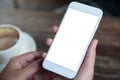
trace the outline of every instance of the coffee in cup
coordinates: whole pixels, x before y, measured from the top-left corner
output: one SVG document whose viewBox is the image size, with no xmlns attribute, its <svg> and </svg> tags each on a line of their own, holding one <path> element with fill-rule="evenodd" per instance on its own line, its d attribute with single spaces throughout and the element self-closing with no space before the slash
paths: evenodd
<svg viewBox="0 0 120 80">
<path fill-rule="evenodd" d="M 10 27 L 0 27 L 0 51 L 5 50 L 11 47 L 16 43 L 19 38 L 19 34 L 14 28 Z"/>
<path fill-rule="evenodd" d="M 7 64 L 8 62 L 12 57 L 27 53 L 27 52 L 36 51 L 36 45 L 34 40 L 30 35 L 25 32 L 24 32 L 18 27 L 13 25 L 7 24 L 2 24 L 4 25 L 0 25 L 0 74 L 4 68 Z"/>
</svg>

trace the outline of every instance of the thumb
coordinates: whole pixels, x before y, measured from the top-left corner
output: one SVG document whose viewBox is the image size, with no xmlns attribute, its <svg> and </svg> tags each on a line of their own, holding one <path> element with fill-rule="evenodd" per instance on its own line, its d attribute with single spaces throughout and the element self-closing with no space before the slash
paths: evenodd
<svg viewBox="0 0 120 80">
<path fill-rule="evenodd" d="M 95 40 L 92 41 L 88 49 L 87 54 L 83 63 L 80 70 L 79 70 L 78 74 L 74 80 L 92 80 L 93 78 L 94 68 L 96 53 L 96 47 L 98 42 L 99 41 L 95 39 Z"/>
</svg>

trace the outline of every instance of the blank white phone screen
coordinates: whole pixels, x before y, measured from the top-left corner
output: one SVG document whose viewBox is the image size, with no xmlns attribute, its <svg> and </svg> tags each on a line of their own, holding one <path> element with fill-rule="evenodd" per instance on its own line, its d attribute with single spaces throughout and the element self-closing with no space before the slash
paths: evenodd
<svg viewBox="0 0 120 80">
<path fill-rule="evenodd" d="M 51 48 L 50 48 L 48 53 L 49 53 L 46 59 L 51 62 L 63 67 L 64 67 L 73 71 L 77 71 L 79 67 L 79 66 L 82 62 L 82 60 L 86 52 L 86 48 L 87 48 L 89 44 L 88 45 L 92 32 L 93 34 L 93 31 L 97 23 L 98 19 L 98 17 L 94 15 L 90 14 L 80 11 L 75 10 L 71 8 L 69 8 L 61 24 L 58 32 L 55 37 L 54 42 L 52 44 Z"/>
</svg>

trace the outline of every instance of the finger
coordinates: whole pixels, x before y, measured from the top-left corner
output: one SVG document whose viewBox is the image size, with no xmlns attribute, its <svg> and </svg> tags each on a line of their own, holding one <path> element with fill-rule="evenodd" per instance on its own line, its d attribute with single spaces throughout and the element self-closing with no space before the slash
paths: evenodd
<svg viewBox="0 0 120 80">
<path fill-rule="evenodd" d="M 47 54 L 45 53 L 47 52 L 43 52 L 43 56 L 42 54 L 43 58 L 41 59 L 39 60 L 41 60 L 39 64 L 41 65 L 39 65 L 40 69 L 44 68 L 42 66 L 42 63 Z"/>
<path fill-rule="evenodd" d="M 56 33 L 58 29 L 58 26 L 53 26 L 52 31 L 54 33 Z"/>
<path fill-rule="evenodd" d="M 47 38 L 46 41 L 46 45 L 49 46 L 51 45 L 53 40 L 51 38 Z"/>
<path fill-rule="evenodd" d="M 82 65 L 80 70 L 79 70 L 78 74 L 74 80 L 92 80 L 94 71 L 94 67 L 96 55 L 96 47 L 98 42 L 99 41 L 95 39 L 95 40 L 92 41 L 89 47 L 84 61 Z"/>
<path fill-rule="evenodd" d="M 85 63 L 84 64 L 85 66 L 91 68 L 89 67 L 94 68 L 94 66 L 96 55 L 96 49 L 98 41 L 97 39 L 96 39 L 92 41 L 88 49 L 87 54 L 85 58 Z"/>
<path fill-rule="evenodd" d="M 38 74 L 37 73 L 33 75 L 33 80 L 41 80 Z"/>
<path fill-rule="evenodd" d="M 30 77 L 34 75 L 32 74 L 34 74 L 42 68 L 43 67 L 40 67 L 41 62 L 42 64 L 42 60 L 38 60 L 33 62 L 23 69 L 19 70 L 20 74 L 24 73 L 25 74 L 21 76 L 24 78 L 29 78 Z"/>
<path fill-rule="evenodd" d="M 51 38 L 47 38 L 46 41 L 46 45 L 49 46 L 50 46 L 53 40 Z M 58 29 L 58 26 L 53 26 L 52 31 L 54 33 L 56 33 Z"/>
<path fill-rule="evenodd" d="M 21 61 L 28 62 L 28 63 L 34 60 L 42 58 L 42 53 L 40 52 L 30 52 L 25 54 L 24 54 L 17 57 L 16 58 Z"/>
<path fill-rule="evenodd" d="M 43 56 L 42 54 L 43 58 L 45 58 L 47 54 L 46 52 L 43 52 Z"/>
<path fill-rule="evenodd" d="M 15 57 L 10 60 L 11 64 L 13 65 L 13 69 L 22 69 L 28 65 L 30 63 L 35 60 L 39 59 L 43 59 L 42 53 L 40 52 L 31 52 L 29 53 L 28 53 Z"/>
</svg>

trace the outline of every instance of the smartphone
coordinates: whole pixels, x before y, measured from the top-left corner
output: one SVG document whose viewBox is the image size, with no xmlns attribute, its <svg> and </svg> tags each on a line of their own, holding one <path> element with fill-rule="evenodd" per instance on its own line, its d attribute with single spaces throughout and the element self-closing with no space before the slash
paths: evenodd
<svg viewBox="0 0 120 80">
<path fill-rule="evenodd" d="M 67 10 L 59 27 L 57 34 L 56 34 L 51 46 L 48 51 L 48 53 L 46 57 L 43 62 L 43 68 L 44 68 L 55 73 L 65 77 L 71 79 L 75 77 L 78 71 L 81 66 L 83 61 L 86 54 L 86 52 L 91 41 L 95 33 L 103 14 L 102 10 L 91 6 L 76 2 L 71 2 L 69 5 Z"/>
</svg>

